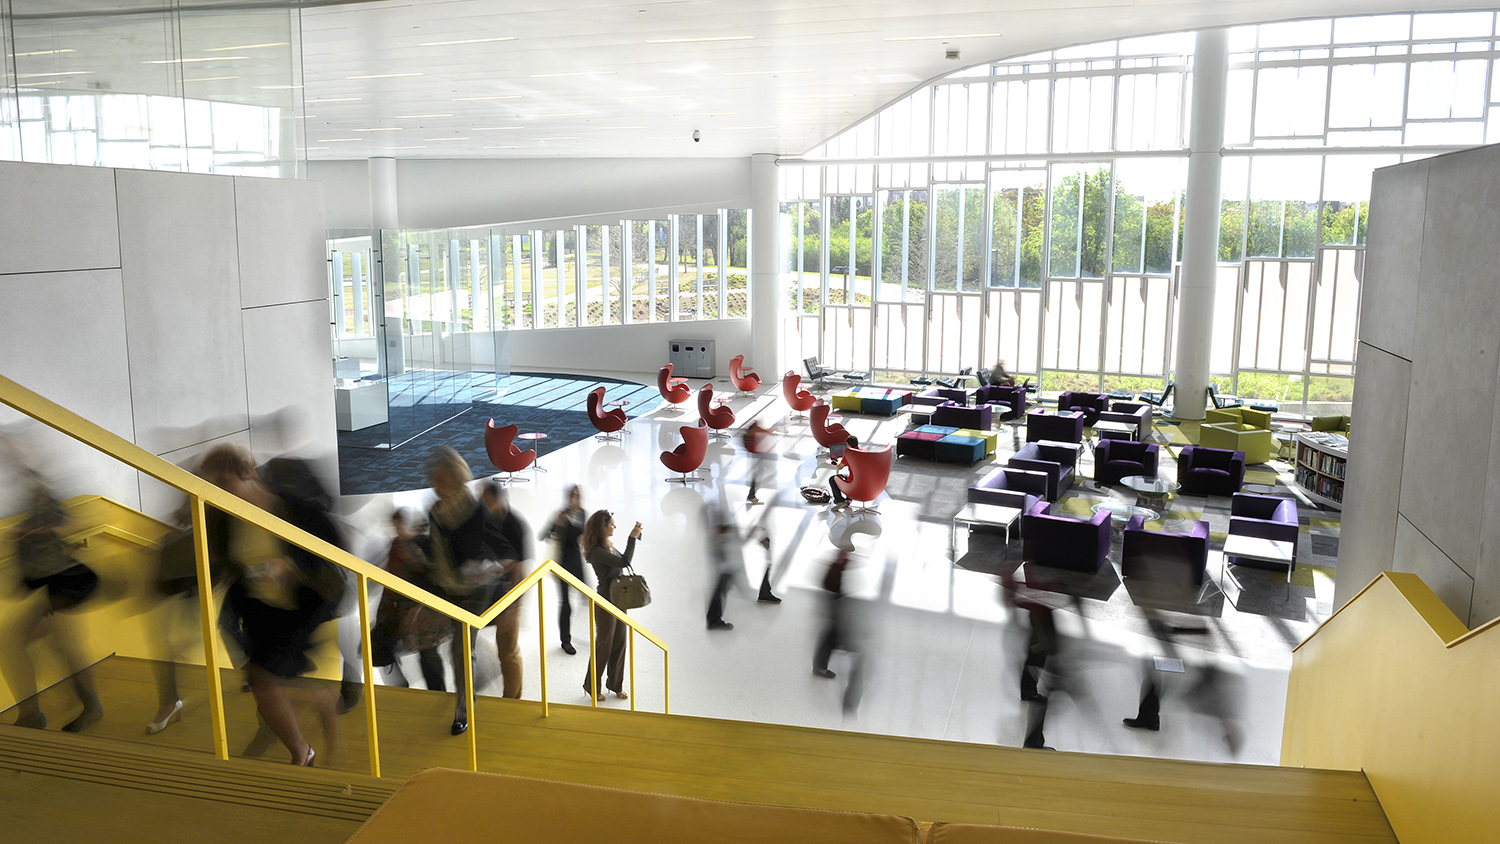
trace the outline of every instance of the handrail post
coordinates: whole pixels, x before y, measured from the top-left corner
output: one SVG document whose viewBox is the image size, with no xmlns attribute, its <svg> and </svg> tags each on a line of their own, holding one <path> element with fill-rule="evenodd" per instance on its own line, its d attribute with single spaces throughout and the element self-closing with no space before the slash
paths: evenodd
<svg viewBox="0 0 1500 844">
<path fill-rule="evenodd" d="M 221 760 L 229 759 L 222 687 L 215 636 L 216 623 L 213 598 L 213 583 L 208 551 L 205 506 L 201 496 L 190 495 L 195 554 L 200 604 L 200 618 L 208 682 L 214 753 Z"/>
<path fill-rule="evenodd" d="M 381 775 L 377 720 L 375 702 L 374 668 L 372 660 L 371 623 L 369 615 L 368 580 L 364 574 L 358 574 L 357 579 L 359 619 L 361 628 L 361 646 L 363 663 L 369 755 L 371 775 L 377 778 Z"/>
<path fill-rule="evenodd" d="M 628 632 L 629 666 L 630 696 L 630 706 L 632 711 L 636 711 L 638 698 L 636 692 L 634 640 L 636 632 L 634 626 L 627 626 Z"/>
<path fill-rule="evenodd" d="M 475 708 L 476 692 L 474 688 L 472 638 L 478 632 L 467 622 L 461 622 L 463 664 L 462 668 L 465 679 L 466 710 L 469 726 L 468 730 L 469 758 L 471 771 L 477 772 L 477 721 Z"/>
<path fill-rule="evenodd" d="M 663 671 L 664 693 L 664 714 L 670 714 L 670 689 L 668 665 L 669 657 L 667 650 L 663 647 Z"/>
<path fill-rule="evenodd" d="M 599 694 L 598 690 L 599 676 L 597 661 L 595 602 L 590 598 L 589 605 L 589 665 L 590 669 L 589 680 L 587 684 L 591 701 L 591 706 L 597 708 Z"/>
<path fill-rule="evenodd" d="M 538 606 L 538 624 L 541 700 L 543 717 L 548 717 L 549 713 L 546 647 L 545 603 L 544 588 L 545 577 L 540 577 L 536 583 Z M 564 584 L 561 588 L 567 588 Z"/>
</svg>

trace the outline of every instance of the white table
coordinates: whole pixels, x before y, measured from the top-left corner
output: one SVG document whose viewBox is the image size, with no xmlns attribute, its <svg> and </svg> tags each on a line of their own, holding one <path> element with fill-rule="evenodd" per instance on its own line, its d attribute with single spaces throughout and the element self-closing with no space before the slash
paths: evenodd
<svg viewBox="0 0 1500 844">
<path fill-rule="evenodd" d="M 1232 579 L 1235 586 L 1242 589 L 1242 585 L 1229 572 L 1229 558 L 1252 560 L 1285 567 L 1287 572 L 1286 587 L 1286 595 L 1290 597 L 1290 576 L 1294 563 L 1295 543 L 1290 541 L 1274 540 L 1229 533 L 1224 542 L 1221 576 L 1226 579 Z"/>
<path fill-rule="evenodd" d="M 388 422 L 388 404 L 387 385 L 385 381 L 355 381 L 337 379 L 335 389 L 336 428 L 341 431 L 354 431 Z"/>
<path fill-rule="evenodd" d="M 968 502 L 953 518 L 953 523 L 950 532 L 950 559 L 954 556 L 956 545 L 956 533 L 960 523 L 971 529 L 975 525 L 1001 528 L 1004 532 L 1006 553 L 1008 557 L 1009 534 L 1011 527 L 1015 525 L 1023 512 L 1020 508 L 974 502 Z"/>
</svg>

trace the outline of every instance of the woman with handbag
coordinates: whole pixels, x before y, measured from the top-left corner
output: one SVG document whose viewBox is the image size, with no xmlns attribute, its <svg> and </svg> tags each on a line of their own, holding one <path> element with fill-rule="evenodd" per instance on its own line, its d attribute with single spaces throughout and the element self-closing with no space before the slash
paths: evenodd
<svg viewBox="0 0 1500 844">
<path fill-rule="evenodd" d="M 601 677 L 607 673 L 604 686 L 622 700 L 629 696 L 623 691 L 624 663 L 628 628 L 600 605 L 594 607 L 596 638 L 593 664 L 583 683 L 583 690 L 600 701 L 606 698 L 600 686 Z M 637 521 L 629 533 L 626 548 L 623 555 L 615 550 L 611 538 L 615 530 L 615 522 L 610 511 L 600 510 L 592 514 L 585 525 L 582 540 L 584 555 L 594 569 L 600 594 L 612 599 L 611 585 L 630 566 L 637 541 L 641 534 L 641 524 Z"/>
</svg>

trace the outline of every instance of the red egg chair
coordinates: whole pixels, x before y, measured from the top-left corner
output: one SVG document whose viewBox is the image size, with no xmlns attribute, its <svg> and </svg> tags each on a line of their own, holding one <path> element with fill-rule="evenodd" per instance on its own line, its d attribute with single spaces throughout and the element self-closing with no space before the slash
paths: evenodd
<svg viewBox="0 0 1500 844">
<path fill-rule="evenodd" d="M 497 475 L 495 479 L 503 481 L 527 481 L 527 478 L 516 478 L 513 473 L 523 470 L 534 463 L 537 455 L 536 450 L 521 450 L 516 448 L 513 442 L 519 432 L 519 427 L 513 424 L 498 428 L 491 419 L 487 421 L 485 432 L 485 444 L 488 456 L 493 466 L 505 475 L 503 478 Z"/>
<path fill-rule="evenodd" d="M 712 436 L 717 439 L 727 439 L 729 435 L 723 431 L 733 425 L 735 421 L 735 416 L 731 408 L 726 405 L 718 407 L 712 405 L 714 394 L 712 386 L 706 384 L 698 392 L 698 407 L 702 421 L 712 432 Z"/>
<path fill-rule="evenodd" d="M 687 378 L 672 378 L 673 365 L 669 363 L 661 367 L 658 376 L 658 388 L 664 399 L 673 404 L 680 404 L 688 400 L 693 391 L 687 386 Z"/>
<path fill-rule="evenodd" d="M 669 482 L 691 483 L 705 480 L 694 474 L 702 464 L 707 453 L 708 437 L 708 429 L 701 424 L 696 426 L 682 425 L 679 430 L 684 442 L 672 451 L 663 451 L 660 455 L 660 460 L 669 470 L 681 473 L 680 477 L 667 478 Z"/>
<path fill-rule="evenodd" d="M 888 445 L 877 449 L 868 449 L 852 447 L 845 450 L 843 458 L 849 470 L 848 480 L 835 474 L 833 481 L 844 494 L 852 501 L 872 503 L 883 494 L 888 481 L 893 461 L 893 446 Z M 879 513 L 873 506 L 866 506 L 853 511 L 863 513 Z"/>
<path fill-rule="evenodd" d="M 762 380 L 753 370 L 742 370 L 744 355 L 738 355 L 731 359 L 729 366 L 730 379 L 740 393 L 752 393 L 760 387 Z"/>
<path fill-rule="evenodd" d="M 835 423 L 831 425 L 826 424 L 830 409 L 829 403 L 818 399 L 812 406 L 810 427 L 815 440 L 823 448 L 830 449 L 834 446 L 841 445 L 847 442 L 848 432 L 842 424 Z"/>
<path fill-rule="evenodd" d="M 817 401 L 816 397 L 808 391 L 800 389 L 801 376 L 794 371 L 789 370 L 783 378 L 782 387 L 785 400 L 794 413 L 794 418 L 803 419 L 804 413 L 814 406 Z"/>
<path fill-rule="evenodd" d="M 601 386 L 590 392 L 587 397 L 586 408 L 589 419 L 599 433 L 595 438 L 601 441 L 620 440 L 615 434 L 623 429 L 629 419 L 621 407 L 606 411 L 602 411 L 606 388 Z"/>
</svg>

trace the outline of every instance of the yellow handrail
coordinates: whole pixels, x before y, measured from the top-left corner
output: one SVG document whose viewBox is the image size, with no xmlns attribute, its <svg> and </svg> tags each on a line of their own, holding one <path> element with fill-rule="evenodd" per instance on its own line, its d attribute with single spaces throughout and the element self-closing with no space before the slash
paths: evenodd
<svg viewBox="0 0 1500 844">
<path fill-rule="evenodd" d="M 204 526 L 205 506 L 210 505 L 355 574 L 358 588 L 372 776 L 380 773 L 367 589 L 371 581 L 461 623 L 469 717 L 470 770 L 478 770 L 470 632 L 486 626 L 534 586 L 541 594 L 541 580 L 549 572 L 584 594 L 592 606 L 602 607 L 632 631 L 640 634 L 663 651 L 664 712 L 669 712 L 668 649 L 664 642 L 553 561 L 544 561 L 483 613 L 475 614 L 347 552 L 149 452 L 4 376 L 0 376 L 0 402 L 188 495 L 194 530 L 201 619 L 210 691 L 215 752 L 219 759 L 228 759 L 227 737 L 217 654 L 213 642 L 212 584 Z M 546 692 L 546 647 L 541 647 L 542 715 L 549 713 Z M 84 530 L 84 537 L 106 533 L 126 539 L 142 540 L 109 525 L 99 530 Z M 592 678 L 595 630 L 590 611 L 590 653 Z M 635 707 L 632 651 L 631 687 L 633 711 Z"/>
</svg>

